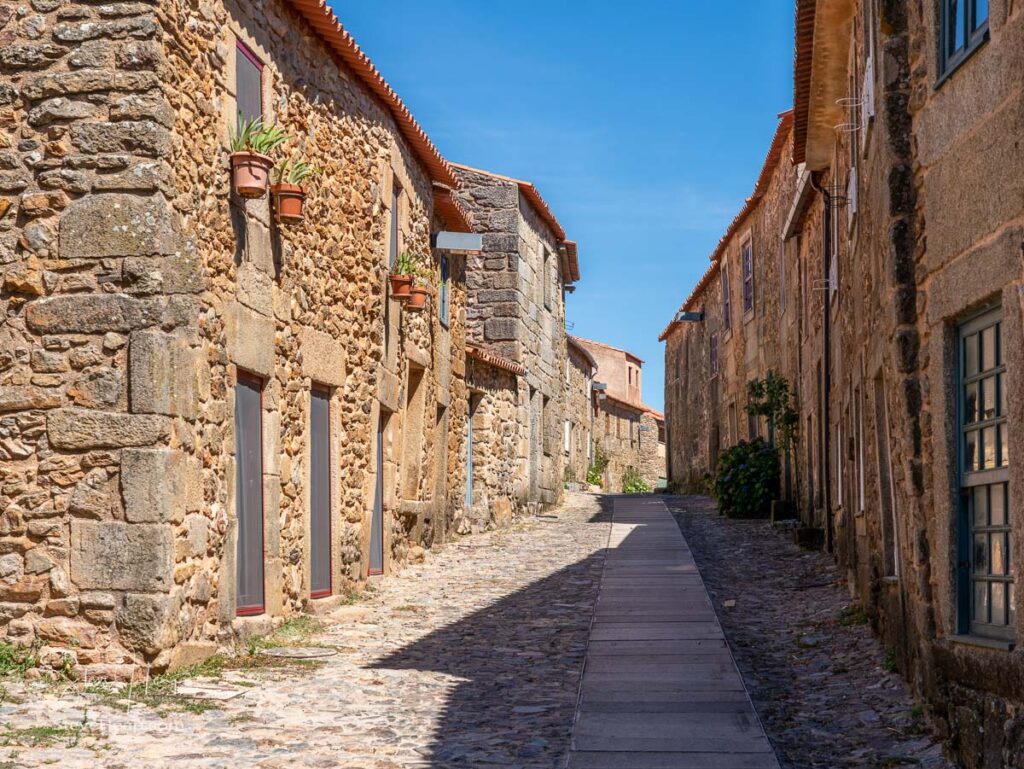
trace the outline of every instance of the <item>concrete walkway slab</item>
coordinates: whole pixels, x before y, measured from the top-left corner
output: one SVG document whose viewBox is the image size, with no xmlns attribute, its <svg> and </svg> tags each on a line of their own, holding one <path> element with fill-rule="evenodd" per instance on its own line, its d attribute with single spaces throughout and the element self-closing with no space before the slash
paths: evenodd
<svg viewBox="0 0 1024 769">
<path fill-rule="evenodd" d="M 567 769 L 778 769 L 779 764 L 753 708 L 691 554 L 671 514 L 661 500 L 648 497 L 623 497 L 614 499 L 613 519 L 598 601 L 595 607 Z"/>
</svg>

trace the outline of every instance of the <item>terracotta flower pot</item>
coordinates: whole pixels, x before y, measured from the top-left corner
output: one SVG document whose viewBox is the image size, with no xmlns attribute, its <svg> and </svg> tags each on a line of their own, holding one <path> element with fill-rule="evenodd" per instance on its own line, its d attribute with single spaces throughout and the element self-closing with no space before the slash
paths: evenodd
<svg viewBox="0 0 1024 769">
<path fill-rule="evenodd" d="M 288 223 L 300 222 L 304 217 L 303 207 L 306 196 L 306 187 L 301 185 L 282 183 L 270 186 L 274 205 L 275 217 L 279 222 Z"/>
<path fill-rule="evenodd" d="M 251 152 L 239 152 L 231 154 L 230 159 L 232 174 L 232 181 L 235 192 L 240 196 L 246 198 L 258 198 L 263 196 L 266 192 L 269 180 L 269 174 L 273 164 L 272 159 L 259 153 Z"/>
<path fill-rule="evenodd" d="M 409 299 L 413 280 L 412 276 L 395 274 L 389 274 L 389 278 L 392 298 L 398 300 L 405 301 Z"/>
<path fill-rule="evenodd" d="M 425 307 L 430 292 L 427 288 L 420 286 L 413 286 L 410 290 L 409 297 L 405 305 L 405 309 L 416 312 L 422 311 Z"/>
</svg>

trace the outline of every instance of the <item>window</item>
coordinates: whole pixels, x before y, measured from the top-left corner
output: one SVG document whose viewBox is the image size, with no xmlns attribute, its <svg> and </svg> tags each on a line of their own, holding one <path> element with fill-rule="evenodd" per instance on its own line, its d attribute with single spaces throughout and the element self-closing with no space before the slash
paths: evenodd
<svg viewBox="0 0 1024 769">
<path fill-rule="evenodd" d="M 235 390 L 234 416 L 235 442 L 235 495 L 237 530 L 236 576 L 236 613 L 241 616 L 261 614 L 264 610 L 264 530 L 262 411 L 263 380 L 239 370 Z"/>
<path fill-rule="evenodd" d="M 398 257 L 400 244 L 399 243 L 400 232 L 399 223 L 399 210 L 400 198 L 402 189 L 396 180 L 392 185 L 390 216 L 389 227 L 389 250 L 388 263 L 389 269 L 393 268 Z"/>
<path fill-rule="evenodd" d="M 712 332 L 710 336 L 709 341 L 709 363 L 710 373 L 712 377 L 716 376 L 718 372 L 718 340 L 717 333 Z"/>
<path fill-rule="evenodd" d="M 742 302 L 744 314 L 752 313 L 754 309 L 754 286 L 753 263 L 752 243 L 749 239 L 741 246 L 742 290 Z"/>
<path fill-rule="evenodd" d="M 786 309 L 786 240 L 781 240 L 779 250 L 779 300 L 780 314 L 784 314 Z"/>
<path fill-rule="evenodd" d="M 543 252 L 542 270 L 543 270 L 541 278 L 543 294 L 543 302 L 546 309 L 550 310 L 552 306 L 552 296 L 550 276 L 550 252 L 545 248 Z"/>
<path fill-rule="evenodd" d="M 251 120 L 263 117 L 262 82 L 263 64 L 248 47 L 240 41 L 236 41 L 236 61 L 235 70 L 236 104 L 239 119 Z"/>
<path fill-rule="evenodd" d="M 961 632 L 1012 639 L 1015 621 L 1013 576 L 1010 561 L 1009 460 L 1006 397 L 1006 369 L 1003 356 L 1002 313 L 997 308 L 960 326 L 958 334 L 959 348 L 958 379 L 961 488 L 958 593 Z"/>
<path fill-rule="evenodd" d="M 310 411 L 310 481 L 309 503 L 310 509 L 310 598 L 326 597 L 332 593 L 331 523 L 330 517 L 331 503 L 330 480 L 331 455 L 330 448 L 330 391 L 326 388 L 314 385 L 311 390 Z"/>
<path fill-rule="evenodd" d="M 721 271 L 722 302 L 723 320 L 723 328 L 727 330 L 731 328 L 731 306 L 728 271 L 728 264 L 723 260 Z"/>
<path fill-rule="evenodd" d="M 945 79 L 988 39 L 988 0 L 940 0 L 940 11 L 939 70 L 940 80 Z"/>
<path fill-rule="evenodd" d="M 450 304 L 450 283 L 449 264 L 447 256 L 443 254 L 440 257 L 440 281 L 438 306 L 440 322 L 446 327 L 449 326 Z"/>
</svg>

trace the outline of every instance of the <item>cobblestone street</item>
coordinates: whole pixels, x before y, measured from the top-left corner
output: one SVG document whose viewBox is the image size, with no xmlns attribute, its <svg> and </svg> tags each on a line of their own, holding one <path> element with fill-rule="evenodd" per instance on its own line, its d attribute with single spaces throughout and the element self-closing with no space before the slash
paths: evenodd
<svg viewBox="0 0 1024 769">
<path fill-rule="evenodd" d="M 507 530 L 463 538 L 427 555 L 427 561 L 381 581 L 360 599 L 325 618 L 326 627 L 300 643 L 336 652 L 309 667 L 228 668 L 215 678 L 182 681 L 169 696 L 124 710 L 104 685 L 7 681 L 0 716 L 0 767 L 199 767 L 363 767 L 370 769 L 409 767 L 563 767 L 567 759 L 582 670 L 609 539 L 611 498 L 569 494 L 566 505 Z M 666 498 L 688 542 L 757 709 L 783 767 L 949 767 L 899 677 L 885 669 L 885 654 L 865 624 L 838 619 L 850 602 L 827 555 L 799 550 L 766 522 L 721 519 L 705 498 Z M 598 677 L 623 672 L 596 667 Z"/>
<path fill-rule="evenodd" d="M 337 648 L 315 671 L 231 671 L 216 683 L 222 690 L 242 692 L 205 713 L 172 712 L 161 715 L 142 705 L 123 714 L 76 687 L 8 685 L 8 700 L 0 710 L 7 746 L 0 750 L 0 767 L 35 767 L 58 763 L 63 767 L 361 767 L 367 769 L 406 767 L 489 766 L 558 767 L 568 749 L 582 661 L 610 527 L 596 497 L 577 495 L 555 512 L 517 524 L 513 529 L 461 539 L 427 555 L 427 561 L 382 581 L 370 597 L 339 611 L 339 623 L 306 642 Z M 25 747 L 38 737 L 39 747 Z"/>
<path fill-rule="evenodd" d="M 833 560 L 827 554 L 802 550 L 764 520 L 729 520 L 718 515 L 713 503 L 704 497 L 669 497 L 669 504 L 691 548 L 750 693 L 783 767 L 794 769 L 817 767 L 888 767 L 911 766 L 939 769 L 951 768 L 899 675 L 890 671 L 886 653 L 850 599 Z"/>
</svg>

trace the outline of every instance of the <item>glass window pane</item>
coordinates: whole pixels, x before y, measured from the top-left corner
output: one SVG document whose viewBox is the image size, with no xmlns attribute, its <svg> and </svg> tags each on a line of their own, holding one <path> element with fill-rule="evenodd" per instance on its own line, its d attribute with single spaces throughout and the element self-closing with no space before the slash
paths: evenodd
<svg viewBox="0 0 1024 769">
<path fill-rule="evenodd" d="M 978 469 L 978 448 L 977 443 L 979 434 L 978 431 L 968 431 L 965 435 L 964 460 L 964 469 L 970 471 Z"/>
<path fill-rule="evenodd" d="M 978 334 L 972 334 L 965 337 L 963 354 L 964 356 L 964 372 L 965 376 L 969 377 L 978 373 Z"/>
<path fill-rule="evenodd" d="M 1016 613 L 1015 608 L 1015 588 L 1013 583 L 1009 583 L 1007 587 L 1008 599 L 1008 615 L 1007 624 L 1011 625 L 1015 625 L 1015 617 Z"/>
<path fill-rule="evenodd" d="M 998 429 L 1000 450 L 1000 466 L 1007 466 L 1009 463 L 1008 436 L 1008 429 L 1006 423 L 1000 425 Z"/>
<path fill-rule="evenodd" d="M 988 612 L 988 584 L 985 582 L 974 582 L 973 589 L 973 616 L 975 621 L 982 622 L 988 622 L 989 617 Z"/>
<path fill-rule="evenodd" d="M 988 18 L 988 0 L 977 0 L 976 4 L 975 23 L 975 29 L 981 27 Z"/>
<path fill-rule="evenodd" d="M 973 514 L 971 526 L 975 527 L 982 527 L 988 525 L 988 486 L 978 486 L 973 488 L 972 512 Z"/>
<path fill-rule="evenodd" d="M 996 467 L 996 428 L 993 426 L 982 429 L 982 445 L 981 449 L 982 465 L 982 469 L 990 469 Z"/>
<path fill-rule="evenodd" d="M 1001 575 L 1005 574 L 1006 559 L 1005 558 L 1005 547 L 1006 535 L 1001 533 L 991 534 L 991 546 L 990 561 L 991 573 Z"/>
<path fill-rule="evenodd" d="M 993 583 L 991 586 L 991 621 L 993 624 L 1002 625 L 1006 624 L 1006 610 L 1005 606 L 1006 596 L 1005 585 L 1002 583 Z"/>
<path fill-rule="evenodd" d="M 995 377 L 990 377 L 980 381 L 981 387 L 980 408 L 983 419 L 993 419 L 996 415 L 995 382 Z"/>
<path fill-rule="evenodd" d="M 973 549 L 972 570 L 974 574 L 985 575 L 989 574 L 988 565 L 988 537 L 985 533 L 973 535 Z"/>
<path fill-rule="evenodd" d="M 981 370 L 986 371 L 992 369 L 997 365 L 996 345 L 996 326 L 991 326 L 981 331 Z"/>
<path fill-rule="evenodd" d="M 1006 524 L 1005 511 L 1005 484 L 997 484 L 990 487 L 991 491 L 989 512 L 990 512 L 989 522 L 993 526 L 1002 526 Z M 979 523 L 975 525 L 985 525 Z"/>
<path fill-rule="evenodd" d="M 262 117 L 262 85 L 261 68 L 256 62 L 254 55 L 239 43 L 236 52 L 236 99 L 237 107 L 242 119 L 249 120 Z"/>
<path fill-rule="evenodd" d="M 979 421 L 978 416 L 980 405 L 978 401 L 979 391 L 979 383 L 975 382 L 965 386 L 964 391 L 964 424 L 970 424 Z"/>
<path fill-rule="evenodd" d="M 1007 404 L 1005 384 L 1005 374 L 999 374 L 998 378 L 999 400 L 999 404 L 998 411 L 999 415 L 1007 415 Z"/>
<path fill-rule="evenodd" d="M 965 18 L 965 12 L 964 3 L 970 0 L 950 0 L 950 13 L 951 29 L 953 33 L 950 43 L 950 52 L 954 52 L 960 49 L 964 44 Z"/>
</svg>

